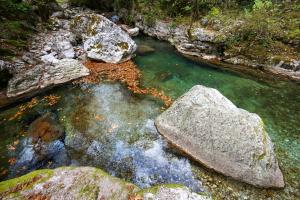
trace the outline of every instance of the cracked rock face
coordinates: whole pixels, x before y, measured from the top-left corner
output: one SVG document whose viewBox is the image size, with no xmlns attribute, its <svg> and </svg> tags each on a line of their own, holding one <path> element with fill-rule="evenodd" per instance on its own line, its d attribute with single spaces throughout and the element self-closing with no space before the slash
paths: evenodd
<svg viewBox="0 0 300 200">
<path fill-rule="evenodd" d="M 177 100 L 175 101 L 173 105 L 156 119 L 156 125 L 160 133 L 167 138 L 170 142 L 202 164 L 232 178 L 257 186 L 264 187 L 284 187 L 284 182 L 282 173 L 277 162 L 272 143 L 264 127 L 262 119 L 257 115 L 238 108 L 217 90 L 198 85 L 193 88 Z"/>
<path fill-rule="evenodd" d="M 9 81 L 8 85 L 7 94 L 8 97 L 15 97 L 19 95 L 27 93 L 32 92 L 45 88 L 59 84 L 65 83 L 78 78 L 89 75 L 89 70 L 82 64 L 78 61 L 73 59 L 63 59 L 57 61 L 56 65 L 39 65 L 33 68 L 27 70 L 22 73 L 15 74 L 13 78 Z"/>
<path fill-rule="evenodd" d="M 118 26 L 106 18 L 100 15 L 94 14 L 81 14 L 74 17 L 73 21 L 71 23 L 71 28 L 78 38 L 82 39 L 84 43 L 84 49 L 86 52 L 88 57 L 91 59 L 102 61 L 109 63 L 120 63 L 129 60 L 132 56 L 132 55 L 136 50 L 137 46 L 127 33 Z"/>
</svg>

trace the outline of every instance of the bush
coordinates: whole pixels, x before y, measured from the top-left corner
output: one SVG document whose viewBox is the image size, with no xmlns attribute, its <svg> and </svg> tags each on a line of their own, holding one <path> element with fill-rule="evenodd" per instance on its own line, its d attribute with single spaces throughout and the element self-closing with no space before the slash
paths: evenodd
<svg viewBox="0 0 300 200">
<path fill-rule="evenodd" d="M 213 7 L 208 14 L 209 17 L 217 17 L 220 13 L 221 12 L 219 8 L 215 7 Z"/>
<path fill-rule="evenodd" d="M 272 44 L 276 40 L 282 37 L 283 35 L 281 24 L 276 15 L 278 11 L 277 7 L 273 5 L 271 1 L 255 0 L 254 4 L 251 10 L 246 8 L 242 17 L 240 25 L 234 27 L 231 31 L 231 37 L 227 41 L 227 45 L 232 46 L 230 45 L 235 45 L 242 42 L 247 42 L 250 47 L 254 44 L 262 45 L 266 47 Z"/>
</svg>

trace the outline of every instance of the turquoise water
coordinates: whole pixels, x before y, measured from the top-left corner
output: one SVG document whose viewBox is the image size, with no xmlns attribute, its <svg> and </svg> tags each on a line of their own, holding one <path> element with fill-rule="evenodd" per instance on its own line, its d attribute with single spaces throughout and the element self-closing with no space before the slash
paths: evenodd
<svg viewBox="0 0 300 200">
<path fill-rule="evenodd" d="M 19 105 L 14 105 L 0 111 L 0 180 L 8 179 L 28 172 L 38 168 L 53 168 L 65 165 L 79 166 L 83 165 L 94 166 L 104 169 L 113 175 L 129 180 L 142 187 L 160 183 L 182 183 L 196 191 L 208 190 L 216 196 L 225 198 L 224 194 L 214 188 L 213 184 L 226 185 L 219 188 L 224 192 L 229 187 L 237 191 L 242 191 L 251 199 L 264 199 L 268 197 L 275 199 L 298 199 L 300 174 L 300 85 L 293 83 L 279 81 L 275 82 L 263 82 L 247 76 L 243 76 L 216 68 L 207 64 L 193 62 L 180 55 L 167 43 L 143 37 L 135 39 L 138 44 L 148 45 L 154 48 L 155 52 L 142 56 L 138 56 L 134 59 L 143 74 L 142 84 L 147 87 L 154 87 L 162 90 L 168 95 L 175 99 L 195 85 L 199 84 L 215 88 L 232 101 L 239 107 L 258 114 L 263 118 L 276 149 L 277 156 L 286 181 L 287 187 L 283 190 L 258 190 L 253 187 L 230 181 L 214 173 L 206 172 L 198 174 L 201 166 L 174 152 L 166 143 L 156 131 L 152 121 L 161 111 L 162 102 L 146 96 L 135 96 L 119 84 L 75 85 L 70 84 L 59 87 L 37 97 L 40 101 L 37 105 L 27 111 L 21 116 L 13 120 L 7 120 L 18 111 Z M 58 123 L 64 128 L 66 135 L 63 141 L 55 141 L 47 146 L 49 155 L 42 160 L 33 159 L 36 155 L 32 149 L 32 143 L 27 132 L 31 123 L 46 113 L 51 113 L 55 116 Z M 55 106 L 50 106 L 41 99 L 48 94 L 60 96 L 59 102 Z M 207 176 L 214 180 L 208 184 L 207 188 L 203 187 L 202 182 L 205 182 Z M 15 150 L 9 150 L 8 146 L 13 144 L 15 140 L 19 140 Z M 9 165 L 8 160 L 16 157 L 16 164 Z M 231 194 L 226 193 L 226 199 L 236 199 Z"/>
<path fill-rule="evenodd" d="M 296 188 L 300 187 L 300 96 L 300 84 L 279 81 L 275 82 L 262 82 L 257 80 L 252 77 L 238 75 L 234 73 L 215 68 L 210 65 L 202 63 L 196 63 L 187 59 L 175 52 L 173 47 L 166 43 L 149 38 L 136 39 L 138 44 L 149 45 L 157 50 L 153 53 L 143 57 L 137 57 L 135 60 L 143 74 L 143 84 L 148 87 L 153 87 L 161 89 L 168 95 L 175 99 L 191 88 L 193 86 L 198 84 L 203 85 L 217 89 L 239 107 L 258 114 L 262 117 L 267 127 L 268 132 L 275 144 L 277 156 L 281 167 L 285 176 L 287 184 Z"/>
</svg>

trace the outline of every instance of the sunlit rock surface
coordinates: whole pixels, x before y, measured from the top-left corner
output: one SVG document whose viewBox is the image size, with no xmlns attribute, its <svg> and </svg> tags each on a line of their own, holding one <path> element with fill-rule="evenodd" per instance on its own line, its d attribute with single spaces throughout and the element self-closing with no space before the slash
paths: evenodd
<svg viewBox="0 0 300 200">
<path fill-rule="evenodd" d="M 84 43 L 84 49 L 87 53 L 87 56 L 92 59 L 106 62 L 111 63 L 118 63 L 126 61 L 130 59 L 132 55 L 136 50 L 137 46 L 127 33 L 118 26 L 108 19 L 101 15 L 95 14 L 81 14 L 76 16 L 75 16 L 71 23 L 71 30 L 75 33 L 77 37 L 82 39 Z"/>
<path fill-rule="evenodd" d="M 21 73 L 14 74 L 13 78 L 9 81 L 8 86 L 7 97 L 15 97 L 27 93 L 34 92 L 41 89 L 49 87 L 68 82 L 75 79 L 85 76 L 89 75 L 89 70 L 81 63 L 77 60 L 71 59 L 63 59 L 58 61 L 53 65 L 38 65 Z"/>
<path fill-rule="evenodd" d="M 172 106 L 158 117 L 156 121 L 156 125 L 160 133 L 176 146 L 206 166 L 233 178 L 242 181 L 258 186 L 265 187 L 284 187 L 283 176 L 277 162 L 272 143 L 265 129 L 262 119 L 257 115 L 238 108 L 218 91 L 214 89 L 198 85 L 191 89 L 177 100 L 176 100 Z"/>
</svg>

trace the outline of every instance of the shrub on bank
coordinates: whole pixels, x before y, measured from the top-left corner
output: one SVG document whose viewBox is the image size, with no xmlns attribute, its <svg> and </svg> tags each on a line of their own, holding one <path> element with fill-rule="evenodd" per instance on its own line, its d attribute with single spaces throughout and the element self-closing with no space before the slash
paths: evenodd
<svg viewBox="0 0 300 200">
<path fill-rule="evenodd" d="M 0 0 L 0 30 L 1 28 L 0 37 L 0 59 L 8 59 L 16 54 L 20 51 L 26 48 L 26 41 L 32 34 L 36 30 L 35 27 L 38 22 L 46 21 L 54 10 L 59 9 L 55 0 Z"/>
</svg>

